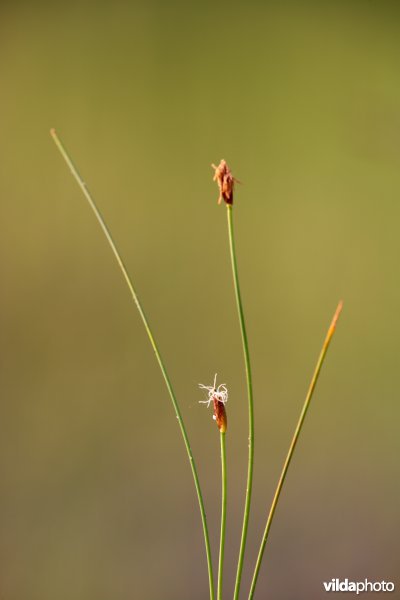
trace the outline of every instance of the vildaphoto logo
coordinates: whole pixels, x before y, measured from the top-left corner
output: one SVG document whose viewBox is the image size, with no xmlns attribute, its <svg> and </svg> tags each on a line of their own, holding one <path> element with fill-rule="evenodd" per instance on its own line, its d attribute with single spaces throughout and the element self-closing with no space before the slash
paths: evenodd
<svg viewBox="0 0 400 600">
<path fill-rule="evenodd" d="M 393 582 L 379 581 L 381 582 L 372 582 L 367 579 L 357 582 L 347 579 L 341 580 L 337 578 L 333 578 L 330 582 L 322 582 L 326 592 L 352 592 L 358 594 L 365 592 L 392 592 L 395 590 L 395 586 Z"/>
</svg>

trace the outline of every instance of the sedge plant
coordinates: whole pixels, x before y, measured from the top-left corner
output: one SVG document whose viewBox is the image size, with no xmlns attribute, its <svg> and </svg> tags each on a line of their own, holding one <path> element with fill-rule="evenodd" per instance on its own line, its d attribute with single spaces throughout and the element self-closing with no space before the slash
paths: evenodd
<svg viewBox="0 0 400 600">
<path fill-rule="evenodd" d="M 226 384 L 221 384 L 217 387 L 217 374 L 212 386 L 199 384 L 201 388 L 207 391 L 207 399 L 200 402 L 213 406 L 213 417 L 216 422 L 220 435 L 221 469 L 221 512 L 220 535 L 217 580 L 217 593 L 215 597 L 215 584 L 209 532 L 204 502 L 197 469 L 183 417 L 164 362 L 131 278 L 106 223 L 97 206 L 93 197 L 56 132 L 53 128 L 50 133 L 57 147 L 90 206 L 106 238 L 128 287 L 145 329 L 167 388 L 178 422 L 191 469 L 199 507 L 204 539 L 208 576 L 210 600 L 223 600 L 224 563 L 227 505 L 227 472 L 226 449 L 227 417 L 225 406 L 228 399 L 228 390 Z M 233 222 L 233 193 L 235 184 L 238 180 L 234 178 L 225 160 L 221 160 L 218 166 L 212 165 L 214 172 L 214 178 L 219 188 L 218 204 L 224 201 L 227 211 L 228 238 L 232 276 L 244 359 L 248 408 L 248 464 L 242 527 L 233 597 L 233 600 L 239 600 L 250 515 L 253 480 L 254 452 L 254 402 L 249 345 L 239 281 Z M 269 533 L 289 467 L 293 456 L 327 351 L 332 339 L 342 307 L 342 302 L 339 302 L 322 346 L 305 399 L 276 488 L 263 532 L 248 596 L 248 600 L 253 600 Z"/>
<path fill-rule="evenodd" d="M 218 205 L 224 200 L 227 210 L 228 235 L 231 266 L 244 358 L 248 400 L 249 445 L 247 479 L 242 531 L 236 576 L 233 600 L 237 600 L 239 597 L 246 544 L 252 492 L 254 457 L 254 408 L 252 379 L 249 346 L 239 282 L 233 222 L 233 197 L 234 185 L 238 181 L 232 174 L 225 160 L 223 158 L 218 166 L 212 165 L 214 172 L 214 180 L 218 183 L 219 192 Z M 249 600 L 253 598 L 268 536 L 280 495 L 286 476 L 309 406 L 317 381 L 343 305 L 340 300 L 335 312 L 320 353 L 298 421 L 283 467 L 273 499 L 262 538 L 249 593 Z"/>
</svg>

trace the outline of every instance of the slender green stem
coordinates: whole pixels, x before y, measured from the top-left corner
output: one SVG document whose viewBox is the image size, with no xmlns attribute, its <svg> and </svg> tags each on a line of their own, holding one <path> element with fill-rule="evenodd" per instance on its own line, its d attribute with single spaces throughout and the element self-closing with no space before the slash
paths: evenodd
<svg viewBox="0 0 400 600">
<path fill-rule="evenodd" d="M 342 308 L 342 302 L 339 302 L 326 336 L 312 377 L 302 409 L 288 452 L 283 467 L 273 499 L 271 507 L 268 516 L 259 551 L 254 572 L 248 599 L 252 600 L 254 593 L 265 548 L 268 536 L 279 498 L 293 454 L 302 428 L 317 381 L 331 340 Z"/>
<path fill-rule="evenodd" d="M 205 544 L 209 580 L 210 600 L 214 600 L 215 596 L 213 572 L 208 528 L 203 498 L 196 466 L 186 430 L 178 403 L 158 347 L 152 333 L 149 323 L 139 300 L 131 279 L 125 266 L 120 253 L 102 216 L 91 194 L 54 129 L 53 128 L 50 132 L 57 147 L 90 206 L 109 244 L 135 303 L 139 313 L 163 376 L 176 415 L 183 439 L 190 464 L 197 494 L 201 517 Z"/>
<path fill-rule="evenodd" d="M 245 365 L 247 386 L 248 404 L 249 438 L 248 439 L 249 443 L 247 479 L 245 503 L 241 539 L 234 594 L 234 600 L 237 600 L 239 596 L 247 535 L 252 492 L 253 471 L 254 457 L 254 419 L 253 396 L 251 369 L 249 349 L 242 302 L 239 283 L 235 246 L 233 224 L 232 205 L 227 205 L 227 210 L 229 241 L 232 270 L 235 293 L 241 333 Z"/>
<path fill-rule="evenodd" d="M 223 578 L 223 570 L 224 556 L 225 542 L 226 520 L 227 492 L 227 478 L 226 461 L 225 432 L 220 432 L 221 457 L 222 493 L 221 516 L 220 546 L 219 550 L 218 583 L 217 599 L 222 600 Z"/>
</svg>

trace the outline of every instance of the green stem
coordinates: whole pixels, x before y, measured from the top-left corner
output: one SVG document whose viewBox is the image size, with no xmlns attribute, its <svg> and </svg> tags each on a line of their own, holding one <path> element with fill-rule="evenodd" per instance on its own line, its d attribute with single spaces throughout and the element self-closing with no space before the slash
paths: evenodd
<svg viewBox="0 0 400 600">
<path fill-rule="evenodd" d="M 205 544 L 209 580 L 210 600 L 214 600 L 215 596 L 213 571 L 209 536 L 205 508 L 196 466 L 186 430 L 178 403 L 158 347 L 152 333 L 149 323 L 139 300 L 131 279 L 123 262 L 121 255 L 101 214 L 91 194 L 72 161 L 64 146 L 53 128 L 50 133 L 57 147 L 90 206 L 109 244 L 135 303 L 152 347 L 164 379 L 176 415 L 183 439 L 190 464 L 197 494 L 201 517 Z"/>
<path fill-rule="evenodd" d="M 226 516 L 227 496 L 227 478 L 226 463 L 225 432 L 220 432 L 221 458 L 222 491 L 221 518 L 220 544 L 219 553 L 218 578 L 218 584 L 217 599 L 222 600 L 223 574 L 224 553 L 225 545 Z"/>
<path fill-rule="evenodd" d="M 237 600 L 239 596 L 244 558 L 247 537 L 252 491 L 254 455 L 254 417 L 253 398 L 251 368 L 248 342 L 243 309 L 240 291 L 235 247 L 233 226 L 232 205 L 227 205 L 228 228 L 231 263 L 236 300 L 240 326 L 245 364 L 247 386 L 249 433 L 248 439 L 249 443 L 247 479 L 245 503 L 241 539 L 238 562 L 234 594 L 234 600 Z"/>
<path fill-rule="evenodd" d="M 326 336 L 312 377 L 297 425 L 289 448 L 277 486 L 267 520 L 260 547 L 254 572 L 248 599 L 252 600 L 254 593 L 265 548 L 268 536 L 279 498 L 293 454 L 302 428 L 317 381 L 331 340 L 342 308 L 342 302 L 339 302 Z"/>
</svg>

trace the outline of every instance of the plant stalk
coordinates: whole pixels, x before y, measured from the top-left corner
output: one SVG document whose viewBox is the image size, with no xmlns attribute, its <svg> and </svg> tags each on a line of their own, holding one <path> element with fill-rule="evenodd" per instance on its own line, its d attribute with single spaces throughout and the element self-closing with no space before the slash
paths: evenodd
<svg viewBox="0 0 400 600">
<path fill-rule="evenodd" d="M 333 335 L 335 331 L 337 322 L 343 305 L 341 300 L 337 307 L 329 328 L 321 350 L 309 387 L 302 409 L 284 464 L 273 499 L 262 538 L 251 585 L 248 599 L 252 600 L 254 595 L 256 585 L 266 544 L 272 522 L 286 476 L 303 424 L 306 416 L 325 357 Z"/>
<path fill-rule="evenodd" d="M 214 600 L 215 596 L 213 571 L 208 527 L 203 498 L 196 466 L 189 440 L 180 409 L 165 366 L 152 332 L 147 318 L 142 307 L 130 276 L 109 230 L 86 184 L 79 173 L 63 144 L 53 128 L 50 133 L 57 147 L 90 206 L 109 244 L 128 287 L 144 326 L 166 385 L 175 413 L 180 429 L 190 464 L 199 505 L 204 537 L 207 561 L 209 582 L 210 600 Z"/>
<path fill-rule="evenodd" d="M 244 358 L 246 375 L 248 403 L 248 419 L 249 425 L 248 450 L 248 462 L 246 492 L 241 539 L 234 593 L 234 600 L 237 600 L 239 596 L 244 558 L 247 537 L 252 491 L 254 456 L 254 419 L 253 396 L 251 368 L 249 348 L 243 308 L 240 290 L 235 246 L 233 222 L 233 205 L 227 203 L 227 211 L 229 242 L 232 271 L 236 301 L 241 333 Z"/>
<path fill-rule="evenodd" d="M 223 568 L 224 558 L 225 542 L 226 520 L 227 496 L 227 481 L 226 458 L 226 447 L 225 440 L 226 432 L 220 432 L 221 460 L 222 501 L 221 504 L 221 520 L 220 543 L 219 554 L 218 577 L 217 600 L 222 600 L 223 582 Z"/>
</svg>

